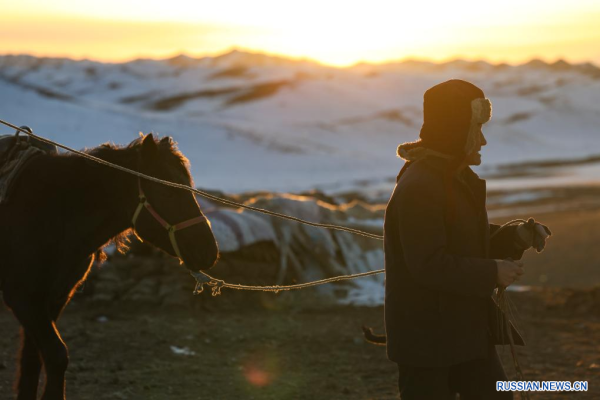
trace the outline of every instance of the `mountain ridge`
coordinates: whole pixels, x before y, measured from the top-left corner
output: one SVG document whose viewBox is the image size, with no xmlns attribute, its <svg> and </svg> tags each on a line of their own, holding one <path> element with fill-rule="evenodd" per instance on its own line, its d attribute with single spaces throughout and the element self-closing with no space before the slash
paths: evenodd
<svg viewBox="0 0 600 400">
<path fill-rule="evenodd" d="M 125 65 L 146 62 L 166 63 L 172 66 L 187 68 L 197 66 L 209 66 L 213 67 L 226 66 L 232 67 L 247 66 L 297 65 L 301 64 L 318 66 L 323 68 L 338 69 L 350 69 L 373 67 L 411 67 L 415 68 L 419 67 L 428 69 L 434 67 L 456 67 L 474 70 L 489 68 L 498 68 L 523 67 L 566 71 L 567 70 L 576 70 L 600 73 L 600 67 L 590 61 L 574 63 L 561 59 L 551 62 L 535 58 L 519 63 L 493 62 L 483 59 L 468 60 L 458 57 L 443 61 L 434 61 L 425 59 L 411 58 L 375 63 L 361 61 L 346 67 L 340 67 L 324 64 L 309 58 L 297 58 L 245 50 L 233 49 L 217 55 L 196 57 L 184 53 L 180 53 L 174 56 L 163 58 L 136 58 L 128 61 L 118 62 L 107 62 L 91 59 L 75 59 L 66 57 L 36 56 L 28 54 L 0 54 L 0 60 L 14 60 L 57 64 L 68 62 L 113 65 Z M 0 61 L 0 68 L 5 63 Z"/>
</svg>

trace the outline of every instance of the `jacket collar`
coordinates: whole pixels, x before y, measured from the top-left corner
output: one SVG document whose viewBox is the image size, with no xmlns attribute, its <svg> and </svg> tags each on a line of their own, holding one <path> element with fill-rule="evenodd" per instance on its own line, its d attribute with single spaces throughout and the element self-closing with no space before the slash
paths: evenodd
<svg viewBox="0 0 600 400">
<path fill-rule="evenodd" d="M 467 166 L 454 177 L 461 187 L 463 187 L 471 197 L 477 207 L 485 207 L 486 197 L 486 181 L 478 176 L 471 168 Z M 449 160 L 445 158 L 437 157 L 432 155 L 428 155 L 420 159 L 433 168 L 443 173 L 447 172 Z"/>
</svg>

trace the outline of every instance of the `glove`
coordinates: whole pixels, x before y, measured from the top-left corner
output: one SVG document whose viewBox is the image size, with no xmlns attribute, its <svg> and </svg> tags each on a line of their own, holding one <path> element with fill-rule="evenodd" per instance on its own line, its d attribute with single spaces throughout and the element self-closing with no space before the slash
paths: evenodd
<svg viewBox="0 0 600 400">
<path fill-rule="evenodd" d="M 551 236 L 552 234 L 548 227 L 542 224 L 538 223 L 531 217 L 526 223 L 522 223 L 517 227 L 515 235 L 515 243 L 522 249 L 527 249 L 533 246 L 539 254 L 544 250 L 547 238 Z"/>
</svg>

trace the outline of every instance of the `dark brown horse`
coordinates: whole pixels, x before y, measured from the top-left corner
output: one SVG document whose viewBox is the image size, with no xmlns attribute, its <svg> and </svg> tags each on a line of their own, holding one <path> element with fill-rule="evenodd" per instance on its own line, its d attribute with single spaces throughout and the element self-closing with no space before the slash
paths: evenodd
<svg viewBox="0 0 600 400">
<path fill-rule="evenodd" d="M 0 283 L 5 304 L 11 309 L 21 325 L 22 346 L 20 352 L 20 367 L 16 384 L 17 398 L 23 400 L 36 399 L 41 366 L 44 366 L 46 381 L 42 400 L 65 399 L 65 373 L 68 362 L 68 352 L 55 323 L 77 287 L 85 280 L 94 259 L 103 256 L 102 248 L 111 241 L 121 245 L 126 234 L 134 228 L 139 237 L 173 256 L 179 255 L 189 270 L 206 270 L 214 265 L 218 257 L 218 248 L 209 224 L 204 217 L 192 193 L 145 180 L 75 155 L 47 154 L 35 157 L 25 168 L 15 186 L 9 203 L 0 206 Z M 90 154 L 113 163 L 165 180 L 192 186 L 188 162 L 168 136 L 159 141 L 149 134 L 122 148 L 106 145 L 90 150 Z M 177 224 L 177 232 L 168 232 L 169 224 Z"/>
</svg>

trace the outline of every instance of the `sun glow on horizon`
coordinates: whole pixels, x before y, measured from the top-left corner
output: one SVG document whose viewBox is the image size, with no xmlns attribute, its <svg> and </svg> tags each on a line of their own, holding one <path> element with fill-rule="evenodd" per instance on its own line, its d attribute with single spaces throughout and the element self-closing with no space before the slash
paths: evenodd
<svg viewBox="0 0 600 400">
<path fill-rule="evenodd" d="M 518 0 L 505 0 L 500 8 L 492 2 L 466 0 L 457 3 L 427 1 L 411 3 L 377 0 L 366 3 L 309 0 L 296 4 L 269 0 L 245 1 L 226 1 L 208 4 L 184 0 L 132 2 L 117 0 L 104 0 L 101 5 L 90 0 L 56 0 L 52 2 L 37 0 L 23 0 L 5 5 L 0 20 L 0 53 L 26 53 L 41 56 L 63 56 L 73 58 L 89 58 L 104 61 L 124 61 L 140 57 L 163 58 L 183 53 L 195 56 L 212 55 L 235 48 L 296 58 L 309 58 L 328 65 L 347 66 L 361 61 L 376 62 L 415 58 L 439 61 L 452 58 L 485 59 L 494 62 L 521 62 L 535 57 L 548 60 L 564 58 L 570 61 L 600 61 L 600 2 L 589 0 L 572 1 L 568 4 L 559 0 L 536 1 Z"/>
</svg>

